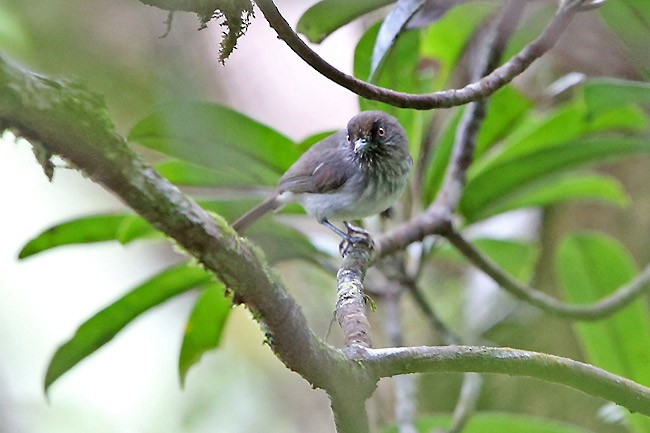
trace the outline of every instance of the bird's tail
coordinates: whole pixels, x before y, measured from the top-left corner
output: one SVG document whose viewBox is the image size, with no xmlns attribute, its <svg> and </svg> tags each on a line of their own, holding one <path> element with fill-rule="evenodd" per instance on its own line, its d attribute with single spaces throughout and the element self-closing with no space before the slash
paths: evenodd
<svg viewBox="0 0 650 433">
<path fill-rule="evenodd" d="M 249 211 L 234 222 L 232 226 L 237 232 L 242 233 L 247 228 L 264 215 L 272 211 L 279 209 L 282 205 L 277 199 L 277 194 L 275 194 L 270 197 Z"/>
</svg>

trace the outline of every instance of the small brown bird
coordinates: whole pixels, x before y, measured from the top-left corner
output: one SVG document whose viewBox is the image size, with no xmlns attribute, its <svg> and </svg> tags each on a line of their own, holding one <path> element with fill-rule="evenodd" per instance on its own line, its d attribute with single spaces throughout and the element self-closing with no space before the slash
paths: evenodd
<svg viewBox="0 0 650 433">
<path fill-rule="evenodd" d="M 408 144 L 405 131 L 394 117 L 379 111 L 366 111 L 354 116 L 348 123 L 347 128 L 340 130 L 312 146 L 291 166 L 281 178 L 275 191 L 270 197 L 237 220 L 232 226 L 240 233 L 266 213 L 279 209 L 288 203 L 297 202 L 320 223 L 326 226 L 347 242 L 354 242 L 361 239 L 350 234 L 368 234 L 346 222 L 374 215 L 391 207 L 397 200 L 405 188 L 413 162 L 408 150 Z M 331 223 L 330 220 L 343 220 L 348 234 Z"/>
</svg>

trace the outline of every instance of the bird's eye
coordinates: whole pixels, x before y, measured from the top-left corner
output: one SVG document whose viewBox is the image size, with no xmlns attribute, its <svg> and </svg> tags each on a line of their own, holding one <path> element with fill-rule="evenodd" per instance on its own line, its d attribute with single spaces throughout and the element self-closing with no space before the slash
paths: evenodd
<svg viewBox="0 0 650 433">
<path fill-rule="evenodd" d="M 377 134 L 380 138 L 381 137 L 385 136 L 385 132 L 384 128 L 381 128 L 381 127 L 377 130 Z"/>
<path fill-rule="evenodd" d="M 346 139 L 349 143 L 350 139 L 350 135 L 348 135 L 350 134 L 346 135 Z"/>
</svg>

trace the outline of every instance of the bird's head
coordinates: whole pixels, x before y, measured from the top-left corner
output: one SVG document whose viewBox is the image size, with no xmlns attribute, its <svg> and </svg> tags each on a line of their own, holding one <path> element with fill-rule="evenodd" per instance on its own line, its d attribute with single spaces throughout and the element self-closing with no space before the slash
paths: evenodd
<svg viewBox="0 0 650 433">
<path fill-rule="evenodd" d="M 407 149 L 407 140 L 405 131 L 394 117 L 380 111 L 366 111 L 360 113 L 352 118 L 348 123 L 347 128 L 347 139 L 355 155 L 359 157 L 371 157 L 374 155 L 382 155 L 396 150 L 403 151 Z"/>
</svg>

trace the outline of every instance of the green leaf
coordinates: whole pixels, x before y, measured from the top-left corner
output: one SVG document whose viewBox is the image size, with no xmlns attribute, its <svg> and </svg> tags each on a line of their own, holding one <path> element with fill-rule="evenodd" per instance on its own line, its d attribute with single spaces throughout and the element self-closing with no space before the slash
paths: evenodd
<svg viewBox="0 0 650 433">
<path fill-rule="evenodd" d="M 635 103 L 650 104 L 650 83 L 609 78 L 604 78 L 600 79 L 592 79 L 585 83 L 583 87 L 583 95 L 586 105 L 591 111 L 595 111 Z"/>
<path fill-rule="evenodd" d="M 233 170 L 226 171 L 222 170 L 214 170 L 184 161 L 174 160 L 169 160 L 156 165 L 156 170 L 171 182 L 177 185 L 186 186 L 209 187 L 224 187 L 266 184 L 273 185 L 269 175 L 269 179 L 252 176 L 244 170 L 241 171 Z M 280 176 L 273 175 L 276 183 Z"/>
<path fill-rule="evenodd" d="M 425 0 L 398 0 L 396 5 L 390 11 L 381 24 L 374 44 L 371 62 L 370 76 L 373 76 L 382 60 L 387 54 L 396 41 L 399 35 L 413 16 L 422 6 Z"/>
<path fill-rule="evenodd" d="M 528 281 L 532 275 L 539 252 L 537 247 L 532 243 L 513 240 L 509 240 L 486 238 L 471 239 L 471 244 L 488 257 L 501 268 L 520 281 Z M 439 249 L 436 253 L 436 259 L 440 258 L 457 261 L 465 261 L 465 257 L 455 249 L 448 245 Z"/>
<path fill-rule="evenodd" d="M 325 131 L 310 136 L 306 138 L 297 144 L 298 148 L 302 153 L 318 142 L 328 137 L 338 131 Z"/>
<path fill-rule="evenodd" d="M 490 412 L 478 412 L 471 417 L 463 430 L 463 433 L 567 433 L 590 433 L 589 431 L 574 425 L 554 420 L 510 413 Z M 441 415 L 437 416 L 423 417 L 416 421 L 417 431 L 421 433 L 428 433 L 447 428 L 450 424 L 452 418 L 448 415 Z M 384 433 L 397 433 L 397 430 L 394 426 L 384 430 Z"/>
<path fill-rule="evenodd" d="M 368 0 L 351 2 L 348 0 L 323 0 L 311 7 L 303 14 L 299 20 L 296 28 L 298 32 L 303 34 L 308 38 L 310 42 L 319 43 L 336 30 L 363 15 L 377 9 L 394 2 L 396 0 Z"/>
<path fill-rule="evenodd" d="M 160 106 L 151 114 L 134 126 L 129 135 L 129 140 L 180 160 L 208 168 L 225 176 L 246 179 L 246 183 L 253 183 L 275 185 L 279 177 L 301 154 L 290 139 L 270 128 L 242 114 L 220 105 L 202 102 L 175 102 Z"/>
<path fill-rule="evenodd" d="M 453 149 L 456 130 L 464 112 L 464 108 L 457 110 L 451 118 L 445 124 L 436 142 L 431 160 L 428 164 L 423 187 L 423 198 L 425 206 L 429 205 L 435 198 L 443 183 L 446 171 L 449 167 L 449 163 Z"/>
<path fill-rule="evenodd" d="M 222 283 L 217 282 L 206 285 L 199 296 L 191 312 L 187 323 L 179 356 L 179 375 L 182 387 L 184 385 L 187 374 L 190 368 L 200 361 L 203 354 L 215 348 L 219 345 L 224 326 L 231 310 L 231 301 L 225 294 L 225 288 Z"/>
<path fill-rule="evenodd" d="M 605 202 L 619 206 L 629 205 L 630 200 L 619 181 L 609 176 L 593 174 L 576 174 L 572 173 L 554 178 L 544 180 L 517 191 L 510 195 L 500 197 L 488 204 L 477 214 L 469 214 L 465 215 L 468 223 L 484 219 L 490 216 L 516 209 L 526 208 L 541 207 L 571 200 L 592 200 Z"/>
<path fill-rule="evenodd" d="M 650 50 L 647 49 L 650 44 L 650 5 L 647 0 L 620 0 L 615 2 L 606 2 L 599 9 L 600 15 L 610 29 L 614 31 L 623 43 L 629 54 L 629 58 L 635 63 L 640 72 L 644 74 L 646 78 L 650 77 Z"/>
<path fill-rule="evenodd" d="M 276 222 L 271 219 L 267 219 L 267 221 L 259 221 L 247 231 L 247 235 L 257 244 L 263 249 L 270 263 L 274 264 L 279 262 L 297 259 L 305 260 L 314 264 L 318 264 L 317 258 L 325 255 L 313 245 L 305 235 L 293 228 Z M 338 244 L 339 240 L 332 238 L 332 243 Z"/>
<path fill-rule="evenodd" d="M 273 264 L 278 262 L 296 259 L 305 260 L 312 263 L 317 263 L 317 257 L 324 255 L 309 240 L 305 235 L 293 228 L 275 221 L 271 214 L 260 219 L 245 232 L 245 236 L 251 239 L 263 249 L 269 262 Z M 235 200 L 229 201 L 219 200 L 202 201 L 201 205 L 206 209 L 221 215 L 229 221 L 233 221 L 250 209 L 260 201 L 242 200 Z"/>
<path fill-rule="evenodd" d="M 646 127 L 648 123 L 648 117 L 637 107 L 629 105 L 590 113 L 582 100 L 578 99 L 554 110 L 547 114 L 540 115 L 532 113 L 501 143 L 497 151 L 486 155 L 469 169 L 474 172 L 480 171 L 486 166 L 499 161 L 512 160 L 524 154 L 534 152 L 546 147 L 573 140 L 593 133 L 609 131 L 638 131 Z"/>
<path fill-rule="evenodd" d="M 148 310 L 177 295 L 210 281 L 214 278 L 211 274 L 198 267 L 187 264 L 182 264 L 166 270 L 144 282 L 119 299 L 90 318 L 79 327 L 72 338 L 59 347 L 49 363 L 44 382 L 44 388 L 46 393 L 52 383 L 67 371 L 108 342 L 127 325 L 141 314 Z"/>
<path fill-rule="evenodd" d="M 617 288 L 633 279 L 637 272 L 633 259 L 624 246 L 612 238 L 600 233 L 584 233 L 566 237 L 559 246 L 556 258 L 556 270 L 561 289 L 567 300 L 573 303 L 592 303 L 614 292 Z M 597 322 L 575 324 L 574 326 L 589 361 L 606 370 L 623 376 L 646 386 L 650 386 L 650 369 L 647 364 L 650 359 L 650 345 L 645 343 L 650 342 L 650 312 L 644 299 L 640 298 L 616 314 Z M 631 415 L 632 424 L 639 433 L 650 431 L 650 419 L 639 415 Z"/>
<path fill-rule="evenodd" d="M 23 259 L 30 256 L 59 246 L 108 241 L 117 239 L 117 234 L 121 226 L 127 218 L 132 217 L 130 214 L 103 214 L 101 215 L 89 216 L 71 220 L 54 226 L 47 229 L 36 237 L 28 242 L 19 253 L 19 259 Z"/>
<path fill-rule="evenodd" d="M 505 86 L 495 93 L 489 100 L 486 119 L 483 123 L 478 135 L 475 153 L 475 158 L 480 160 L 481 156 L 499 140 L 510 132 L 521 118 L 527 113 L 532 103 L 511 86 Z M 428 205 L 434 200 L 437 193 L 442 184 L 452 151 L 456 132 L 463 110 L 458 110 L 445 125 L 437 140 L 431 162 L 427 168 L 424 185 L 424 204 Z"/>
<path fill-rule="evenodd" d="M 401 35 L 373 78 L 373 82 L 380 86 L 400 91 L 412 93 L 419 93 L 424 89 L 419 70 L 419 57 L 420 33 L 416 31 L 407 31 Z M 359 103 L 361 110 L 378 110 L 386 112 L 396 117 L 407 133 L 410 145 L 410 151 L 412 155 L 418 155 L 421 139 L 423 115 L 420 111 L 397 108 L 380 102 L 367 100 L 359 97 Z M 366 79 L 370 76 L 372 51 L 379 27 L 378 23 L 369 29 L 361 38 L 355 50 L 354 63 L 354 75 L 362 79 Z"/>
<path fill-rule="evenodd" d="M 478 159 L 488 150 L 500 140 L 508 135 L 518 124 L 521 120 L 529 111 L 533 104 L 511 85 L 506 85 L 493 94 L 489 99 L 486 117 L 483 122 L 477 137 L 477 141 L 474 158 Z"/>
<path fill-rule="evenodd" d="M 5 52 L 19 57 L 32 52 L 33 46 L 29 36 L 28 26 L 24 23 L 22 17 L 18 14 L 14 13 L 13 8 L 6 4 L 0 5 L 0 48 Z"/>
<path fill-rule="evenodd" d="M 165 235 L 150 224 L 143 218 L 137 215 L 127 215 L 118 228 L 116 235 L 116 239 L 123 244 L 127 244 L 135 240 L 145 238 L 157 238 L 164 239 Z"/>
<path fill-rule="evenodd" d="M 590 164 L 600 163 L 636 153 L 650 151 L 650 144 L 645 140 L 630 138 L 612 138 L 606 137 L 580 140 L 542 148 L 536 151 L 503 160 L 496 161 L 477 173 L 470 171 L 466 188 L 461 199 L 460 206 L 461 213 L 469 217 L 480 214 L 495 201 L 507 195 L 518 191 L 534 182 L 549 176 Z"/>
<path fill-rule="evenodd" d="M 457 65 L 468 42 L 479 26 L 495 7 L 495 5 L 483 2 L 473 2 L 457 6 L 448 11 L 442 18 L 424 31 L 421 48 L 421 57 L 434 60 L 438 69 L 434 89 L 441 89 L 447 82 L 451 73 Z"/>
</svg>

